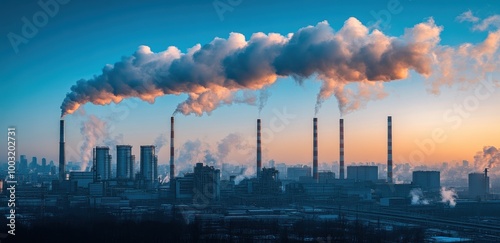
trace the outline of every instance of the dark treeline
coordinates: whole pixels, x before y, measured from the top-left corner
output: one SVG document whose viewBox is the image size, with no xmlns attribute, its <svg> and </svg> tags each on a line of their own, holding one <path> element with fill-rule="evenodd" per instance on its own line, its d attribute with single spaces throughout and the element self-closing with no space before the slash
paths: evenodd
<svg viewBox="0 0 500 243">
<path fill-rule="evenodd" d="M 381 229 L 376 225 L 369 225 L 360 221 L 336 220 L 332 221 L 300 220 L 290 223 L 286 223 L 270 220 L 243 219 L 227 221 L 222 219 L 214 220 L 202 220 L 195 217 L 191 223 L 187 223 L 180 215 L 163 221 L 145 221 L 139 222 L 118 220 L 112 216 L 91 217 L 79 215 L 68 215 L 64 217 L 48 218 L 34 222 L 29 225 L 19 224 L 16 229 L 16 236 L 9 236 L 4 242 L 115 242 L 119 243 L 132 242 L 145 242 L 149 243 L 160 242 L 301 242 L 305 241 L 318 242 L 424 242 L 424 230 L 420 228 L 394 228 L 390 230 Z"/>
</svg>

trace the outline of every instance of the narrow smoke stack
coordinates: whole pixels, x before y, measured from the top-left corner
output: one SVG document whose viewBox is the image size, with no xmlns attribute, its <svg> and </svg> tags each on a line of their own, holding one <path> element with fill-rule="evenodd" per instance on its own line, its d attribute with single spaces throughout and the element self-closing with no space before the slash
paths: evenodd
<svg viewBox="0 0 500 243">
<path fill-rule="evenodd" d="M 339 120 L 340 124 L 340 128 L 339 135 L 340 136 L 339 153 L 340 158 L 339 160 L 340 164 L 339 179 L 343 179 L 345 178 L 344 173 L 344 120 L 342 119 Z"/>
<path fill-rule="evenodd" d="M 319 178 L 318 173 L 318 143 L 317 124 L 317 118 L 313 118 L 313 179 L 317 181 L 318 181 Z"/>
<path fill-rule="evenodd" d="M 262 164 L 262 160 L 261 141 L 261 119 L 257 119 L 257 178 L 260 178 Z"/>
<path fill-rule="evenodd" d="M 62 181 L 65 179 L 65 145 L 64 126 L 64 121 L 62 118 L 60 121 L 60 138 L 59 157 L 59 180 Z"/>
<path fill-rule="evenodd" d="M 388 116 L 388 138 L 387 143 L 388 141 L 387 147 L 388 151 L 387 170 L 387 181 L 388 183 L 392 183 L 393 181 L 393 177 L 392 179 L 393 174 L 392 173 L 392 140 L 392 117 L 390 116 Z"/>
<path fill-rule="evenodd" d="M 174 118 L 172 115 L 171 120 L 171 134 L 170 139 L 171 137 L 170 150 L 170 180 L 176 179 L 175 178 L 175 173 L 174 154 Z"/>
<path fill-rule="evenodd" d="M 488 172 L 488 168 L 485 168 L 484 171 L 484 175 L 485 179 L 484 177 L 485 185 L 485 190 L 486 194 L 489 194 L 489 183 Z"/>
</svg>

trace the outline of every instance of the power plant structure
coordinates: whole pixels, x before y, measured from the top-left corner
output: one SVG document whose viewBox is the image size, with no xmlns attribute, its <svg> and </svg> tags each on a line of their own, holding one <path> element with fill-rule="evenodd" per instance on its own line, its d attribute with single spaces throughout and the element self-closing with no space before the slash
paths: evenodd
<svg viewBox="0 0 500 243">
<path fill-rule="evenodd" d="M 172 115 L 171 119 L 171 123 L 170 148 L 170 180 L 176 179 L 175 178 L 175 171 L 174 154 L 175 150 L 174 145 L 174 118 Z"/>
<path fill-rule="evenodd" d="M 345 174 L 344 165 L 344 121 L 345 120 L 341 119 L 339 121 L 339 145 L 339 179 L 344 179 L 345 177 L 344 172 Z"/>
<path fill-rule="evenodd" d="M 140 177 L 144 182 L 145 187 L 151 187 L 155 185 L 158 177 L 157 162 L 158 159 L 155 153 L 155 145 L 147 145 L 143 146 L 140 146 Z"/>
<path fill-rule="evenodd" d="M 117 165 L 116 178 L 121 180 L 128 179 L 133 180 L 134 176 L 133 169 L 134 165 L 135 157 L 132 153 L 132 146 L 130 145 L 118 145 L 116 146 L 117 158 Z"/>
<path fill-rule="evenodd" d="M 469 198 L 475 199 L 477 198 L 484 199 L 488 196 L 490 189 L 490 179 L 488 175 L 488 169 L 486 168 L 483 173 L 470 173 L 468 176 L 468 182 Z"/>
<path fill-rule="evenodd" d="M 257 119 L 257 149 L 256 153 L 257 171 L 257 178 L 260 178 L 261 170 L 262 172 L 262 159 L 261 140 L 261 119 Z"/>
<path fill-rule="evenodd" d="M 59 181 L 61 181 L 65 180 L 65 138 L 64 134 L 65 130 L 64 125 L 64 121 L 62 118 L 60 121 L 60 134 L 59 153 Z"/>
<path fill-rule="evenodd" d="M 367 182 L 365 181 L 377 182 L 378 180 L 378 168 L 379 167 L 375 166 L 359 165 L 361 166 L 347 166 L 347 179 L 349 179 L 358 182 Z"/>
<path fill-rule="evenodd" d="M 387 144 L 387 152 L 388 150 L 387 159 L 387 183 L 393 183 L 393 170 L 392 145 L 392 117 L 390 116 L 388 116 L 387 121 L 387 137 L 388 135 Z"/>
<path fill-rule="evenodd" d="M 111 179 L 111 160 L 112 156 L 110 155 L 110 151 L 109 147 L 105 146 L 97 146 L 97 147 L 93 149 L 93 158 L 94 162 L 93 163 L 95 166 L 95 170 L 94 170 L 96 181 L 100 181 L 107 180 Z"/>
<path fill-rule="evenodd" d="M 175 168 L 175 119 L 170 117 L 170 162 L 166 157 L 162 165 L 158 165 L 158 149 L 153 145 L 140 145 L 140 169 L 134 168 L 135 158 L 131 145 L 116 145 L 116 173 L 111 168 L 112 157 L 111 152 L 115 147 L 97 146 L 92 151 L 92 171 L 82 171 L 69 152 L 65 155 L 65 121 L 60 119 L 59 174 L 51 160 L 50 172 L 39 168 L 48 166 L 46 161 L 39 166 L 35 157 L 29 165 L 25 155 L 20 155 L 19 168 L 19 187 L 15 189 L 21 196 L 19 201 L 29 199 L 29 204 L 19 204 L 35 212 L 40 209 L 56 212 L 63 210 L 98 209 L 89 211 L 81 210 L 83 214 L 94 211 L 108 213 L 125 220 L 140 216 L 147 218 L 172 214 L 185 209 L 197 217 L 202 214 L 203 222 L 220 219 L 225 221 L 258 218 L 267 220 L 272 218 L 286 225 L 298 218 L 319 220 L 341 218 L 341 213 L 354 220 L 361 211 L 360 220 L 370 219 L 374 215 L 379 213 L 390 218 L 380 226 L 406 225 L 406 217 L 422 213 L 414 222 L 423 222 L 425 227 L 432 227 L 428 234 L 435 234 L 442 223 L 435 224 L 420 221 L 427 216 L 437 217 L 441 214 L 468 212 L 481 206 L 481 216 L 489 220 L 498 214 L 496 210 L 500 204 L 495 178 L 492 182 L 490 192 L 490 175 L 497 175 L 497 170 L 469 174 L 468 189 L 466 179 L 462 178 L 460 184 L 443 177 L 444 188 L 440 185 L 440 171 L 413 171 L 411 184 L 399 168 L 393 176 L 392 116 L 387 116 L 387 150 L 381 148 L 380 153 L 387 151 L 387 162 L 345 162 L 345 119 L 339 118 L 339 151 L 338 164 L 319 163 L 319 133 L 318 118 L 313 118 L 312 162 L 291 166 L 282 162 L 262 161 L 262 119 L 257 119 L 256 149 L 251 151 L 256 157 L 256 161 L 251 163 L 251 170 L 244 164 L 221 163 L 226 161 L 216 161 L 217 156 L 208 157 L 214 153 L 210 148 L 187 159 L 181 153 L 176 160 L 194 164 Z M 377 141 L 379 145 L 384 143 L 384 120 L 380 118 L 382 125 L 377 128 L 383 135 Z M 305 129 L 305 143 L 309 142 L 310 122 Z M 326 127 L 327 132 L 333 132 L 331 128 L 337 125 L 335 121 Z M 462 217 L 453 223 L 457 228 L 464 221 Z M 338 137 L 325 134 L 325 138 L 331 142 Z M 467 221 L 465 225 L 467 231 L 474 221 Z M 470 168 L 466 162 L 460 169 Z M 451 220 L 446 216 L 445 228 Z M 249 125 L 249 129 L 255 129 L 255 125 Z M 388 171 L 379 171 L 386 166 Z M 38 188 L 31 185 L 43 185 Z"/>
<path fill-rule="evenodd" d="M 416 186 L 418 186 L 424 191 L 439 191 L 441 187 L 440 180 L 440 171 L 413 171 L 412 174 L 412 184 Z"/>
<path fill-rule="evenodd" d="M 134 165 L 135 157 L 132 153 L 132 145 L 116 145 L 117 155 L 116 179 L 125 180 L 123 179 L 134 180 Z M 111 156 L 109 153 L 109 148 L 97 146 L 94 150 L 93 163 L 92 171 L 94 171 L 95 181 L 111 179 Z M 147 146 L 141 146 L 141 158 L 139 178 L 152 182 L 157 180 L 157 156 L 154 151 L 154 146 L 149 145 Z M 344 123 L 344 118 L 339 118 L 339 174 L 338 179 L 342 180 L 346 178 L 345 160 Z M 319 178 L 318 143 L 318 118 L 313 117 L 313 153 L 312 178 L 314 181 L 319 182 Z M 387 120 L 387 183 L 393 183 L 392 166 L 392 117 L 388 115 Z M 65 151 L 64 120 L 60 119 L 60 126 L 59 168 L 59 181 L 66 180 L 65 167 Z M 257 120 L 256 155 L 256 178 L 261 177 L 262 167 L 262 121 L 259 117 Z M 172 115 L 170 122 L 170 144 L 169 179 L 175 181 L 175 121 Z"/>
<path fill-rule="evenodd" d="M 318 167 L 318 132 L 317 123 L 318 119 L 317 118 L 313 118 L 313 178 L 316 182 L 317 181 L 319 180 Z"/>
</svg>

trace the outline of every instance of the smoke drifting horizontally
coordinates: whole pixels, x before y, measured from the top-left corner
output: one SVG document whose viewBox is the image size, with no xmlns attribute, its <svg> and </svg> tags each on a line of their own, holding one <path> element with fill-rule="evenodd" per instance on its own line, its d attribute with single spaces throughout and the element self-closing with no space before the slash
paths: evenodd
<svg viewBox="0 0 500 243">
<path fill-rule="evenodd" d="M 450 85 L 455 82 L 469 83 L 481 80 L 486 72 L 494 70 L 498 63 L 499 31 L 489 33 L 485 41 L 476 45 L 466 43 L 457 48 L 439 45 L 442 27 L 436 25 L 432 18 L 407 29 L 401 37 L 388 36 L 376 29 L 371 31 L 355 18 L 350 17 L 339 31 L 334 31 L 326 21 L 321 22 L 314 26 L 307 26 L 285 36 L 275 33 L 266 34 L 259 32 L 252 35 L 248 41 L 241 33 L 231 33 L 227 39 L 217 38 L 205 45 L 198 44 L 183 53 L 176 47 L 170 46 L 167 50 L 157 53 L 152 52 L 148 46 L 141 46 L 132 56 L 126 57 L 112 65 L 106 65 L 100 75 L 88 80 L 80 79 L 66 96 L 61 106 L 62 116 L 73 113 L 83 104 L 90 103 L 101 105 L 121 102 L 124 98 L 137 97 L 152 104 L 158 96 L 188 94 L 187 100 L 179 104 L 174 113 L 203 115 L 212 111 L 220 106 L 238 103 L 256 104 L 258 98 L 252 91 L 260 90 L 271 85 L 280 77 L 293 77 L 299 84 L 306 78 L 315 77 L 323 83 L 317 97 L 316 114 L 323 102 L 332 96 L 336 97 L 341 114 L 347 113 L 364 106 L 369 100 L 382 98 L 387 95 L 383 89 L 383 83 L 407 78 L 411 69 L 431 80 L 431 91 L 438 94 L 440 85 Z M 354 83 L 358 87 L 354 90 L 345 86 Z"/>
</svg>

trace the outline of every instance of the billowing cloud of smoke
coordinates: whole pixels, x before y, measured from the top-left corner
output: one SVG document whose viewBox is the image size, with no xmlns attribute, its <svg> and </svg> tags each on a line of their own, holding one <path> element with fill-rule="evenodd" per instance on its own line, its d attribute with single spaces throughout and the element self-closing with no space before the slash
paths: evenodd
<svg viewBox="0 0 500 243">
<path fill-rule="evenodd" d="M 425 199 L 422 190 L 419 188 L 415 188 L 410 191 L 411 200 L 411 204 L 414 205 L 427 205 L 429 204 L 429 200 Z"/>
<path fill-rule="evenodd" d="M 456 206 L 456 199 L 459 197 L 454 189 L 448 189 L 444 187 L 442 187 L 440 191 L 441 197 L 441 202 L 447 204 L 452 208 Z"/>
<path fill-rule="evenodd" d="M 93 115 L 89 115 L 85 120 L 81 122 L 80 132 L 83 138 L 83 140 L 80 149 L 80 154 L 82 161 L 82 170 L 86 170 L 89 165 L 88 164 L 92 158 L 93 148 L 97 146 L 109 146 L 111 155 L 115 149 L 116 145 L 123 142 L 123 136 L 122 134 L 115 136 L 112 135 L 110 131 L 110 127 L 109 123 Z"/>
<path fill-rule="evenodd" d="M 198 138 L 197 140 L 189 140 L 184 143 L 177 152 L 178 156 L 175 160 L 176 172 L 176 176 L 183 173 L 191 171 L 195 164 L 201 162 L 205 162 L 205 158 L 206 154 L 210 152 L 209 144 L 201 142 Z"/>
<path fill-rule="evenodd" d="M 432 79 L 431 91 L 438 94 L 440 85 L 450 85 L 454 82 L 470 83 L 481 80 L 486 72 L 494 70 L 499 64 L 498 51 L 500 32 L 490 32 L 485 41 L 476 45 L 467 43 L 456 48 L 439 45 L 442 27 L 436 25 L 432 19 L 409 28 L 399 37 L 388 36 L 376 29 L 371 31 L 355 18 L 348 18 L 340 30 L 334 31 L 326 21 L 321 22 L 314 26 L 308 26 L 288 35 L 255 33 L 248 40 L 240 33 L 231 33 L 227 39 L 217 38 L 205 45 L 198 44 L 183 53 L 177 48 L 172 46 L 163 52 L 153 53 L 148 46 L 141 46 L 132 56 L 126 57 L 112 65 L 105 66 L 101 74 L 91 79 L 77 81 L 65 98 L 61 106 L 62 115 L 71 114 L 84 104 L 89 102 L 100 105 L 120 102 L 127 97 L 137 97 L 152 104 L 157 96 L 187 94 L 187 100 L 178 105 L 175 113 L 203 115 L 212 111 L 222 104 L 245 103 L 255 104 L 256 99 L 255 95 L 248 96 L 244 91 L 260 90 L 273 84 L 278 77 L 292 76 L 299 83 L 308 78 L 315 77 L 323 83 L 317 97 L 316 112 L 324 101 L 333 95 L 337 99 L 341 113 L 347 113 L 364 106 L 368 100 L 382 98 L 386 95 L 383 91 L 383 82 L 408 78 L 410 70 Z M 357 91 L 347 88 L 349 84 L 357 85 Z M 484 25 L 493 26 L 491 19 Z"/>
<path fill-rule="evenodd" d="M 217 148 L 217 156 L 221 163 L 226 162 L 226 159 L 231 152 L 234 151 L 238 151 L 239 153 L 240 154 L 249 153 L 251 147 L 247 140 L 240 134 L 235 133 L 231 133 L 224 138 L 218 143 Z"/>
<path fill-rule="evenodd" d="M 166 145 L 167 141 L 167 137 L 166 133 L 162 133 L 157 136 L 153 144 L 155 146 L 156 152 L 157 153 L 159 153 L 162 147 Z"/>
<path fill-rule="evenodd" d="M 179 104 L 173 114 L 181 113 L 187 115 L 193 113 L 200 116 L 205 112 L 205 113 L 209 114 L 218 107 L 222 105 L 240 104 L 244 104 L 255 105 L 257 101 L 257 96 L 253 93 L 248 91 L 238 92 L 233 92 L 228 89 L 224 88 L 217 89 L 217 91 L 208 91 L 201 93 L 203 94 L 190 93 L 187 100 Z"/>
<path fill-rule="evenodd" d="M 201 162 L 207 165 L 220 168 L 222 163 L 226 163 L 228 159 L 238 155 L 247 155 L 242 159 L 238 160 L 236 163 L 243 165 L 248 165 L 248 167 L 242 175 L 243 178 L 255 174 L 255 170 L 251 168 L 255 166 L 252 161 L 255 161 L 253 155 L 250 155 L 250 148 L 252 148 L 242 135 L 234 133 L 231 133 L 219 141 L 215 147 L 207 143 L 202 142 L 199 140 L 189 140 L 184 143 L 177 152 L 178 156 L 176 159 L 176 170 L 177 174 L 180 174 L 192 171 L 193 166 L 197 163 Z M 231 161 L 233 164 L 234 160 Z"/>
<path fill-rule="evenodd" d="M 497 167 L 500 162 L 500 152 L 496 147 L 492 146 L 484 146 L 483 151 L 477 152 L 477 153 L 474 157 L 474 166 L 476 170 L 481 171 L 485 169 L 485 168 L 489 168 L 492 169 Z"/>
</svg>

